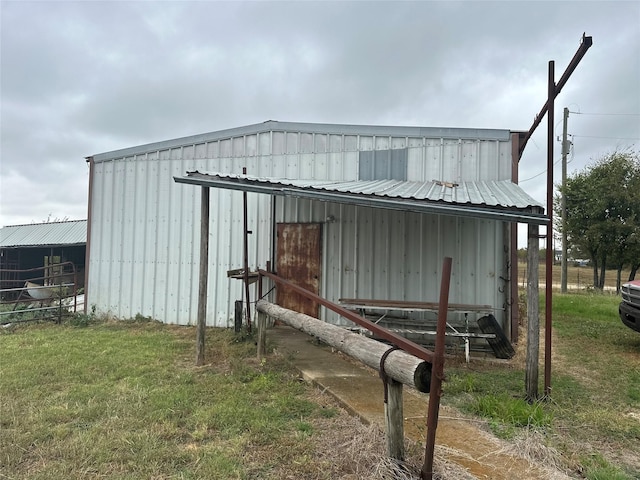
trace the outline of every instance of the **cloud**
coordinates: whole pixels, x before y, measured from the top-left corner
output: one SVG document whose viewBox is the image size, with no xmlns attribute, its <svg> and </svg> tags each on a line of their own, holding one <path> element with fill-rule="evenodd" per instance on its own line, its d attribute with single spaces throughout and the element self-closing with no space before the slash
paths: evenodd
<svg viewBox="0 0 640 480">
<path fill-rule="evenodd" d="M 557 79 L 577 50 L 583 31 L 594 37 L 593 45 L 556 101 L 556 122 L 560 121 L 564 105 L 581 114 L 571 114 L 569 123 L 575 150 L 570 167 L 579 170 L 592 158 L 640 137 L 640 116 L 590 116 L 585 113 L 640 113 L 640 3 L 630 2 L 183 2 L 1 2 L 1 55 L 0 224 L 27 223 L 52 216 L 73 218 L 86 212 L 86 155 L 274 119 L 284 121 L 490 128 L 528 130 L 547 97 L 547 61 L 555 60 Z M 521 179 L 536 177 L 522 184 L 537 198 L 544 201 L 546 168 L 546 119 L 530 141 L 521 163 Z"/>
</svg>

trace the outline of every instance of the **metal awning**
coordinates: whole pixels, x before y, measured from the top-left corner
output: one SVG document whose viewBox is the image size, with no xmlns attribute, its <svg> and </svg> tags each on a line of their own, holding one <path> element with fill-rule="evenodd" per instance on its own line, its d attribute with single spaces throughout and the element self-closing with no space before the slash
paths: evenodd
<svg viewBox="0 0 640 480">
<path fill-rule="evenodd" d="M 378 208 L 454 216 L 461 216 L 542 225 L 548 224 L 548 218 L 544 213 L 544 207 L 511 181 L 470 181 L 457 183 L 437 181 L 425 182 L 390 180 L 356 181 L 302 180 L 263 178 L 241 175 L 214 173 L 201 173 L 193 170 L 182 177 L 174 177 L 175 182 L 180 183 L 275 195 Z"/>
</svg>

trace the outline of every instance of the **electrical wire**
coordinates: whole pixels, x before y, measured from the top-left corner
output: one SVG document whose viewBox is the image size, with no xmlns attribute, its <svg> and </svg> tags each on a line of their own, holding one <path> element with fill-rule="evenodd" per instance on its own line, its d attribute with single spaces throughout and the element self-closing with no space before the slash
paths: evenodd
<svg viewBox="0 0 640 480">
<path fill-rule="evenodd" d="M 571 135 L 572 137 L 577 138 L 584 138 L 601 139 L 622 140 L 640 140 L 640 137 L 613 137 L 599 136 L 577 135 Z"/>
<path fill-rule="evenodd" d="M 539 173 L 533 176 L 523 180 L 519 180 L 518 182 L 519 184 L 525 182 L 529 181 L 538 177 L 546 173 L 548 169 L 544 169 Z M 554 167 L 557 166 L 562 159 L 562 156 L 559 157 L 553 164 Z"/>
<path fill-rule="evenodd" d="M 598 113 L 578 112 L 570 111 L 569 113 L 573 114 L 582 115 L 604 116 L 640 116 L 640 113 Z"/>
</svg>

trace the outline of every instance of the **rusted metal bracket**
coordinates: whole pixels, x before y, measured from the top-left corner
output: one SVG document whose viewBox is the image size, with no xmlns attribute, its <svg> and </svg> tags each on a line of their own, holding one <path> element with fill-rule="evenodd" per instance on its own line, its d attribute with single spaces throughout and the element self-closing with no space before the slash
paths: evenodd
<svg viewBox="0 0 640 480">
<path fill-rule="evenodd" d="M 583 32 L 582 42 L 567 68 L 555 86 L 555 90 L 552 98 L 547 100 L 540 112 L 535 118 L 532 126 L 520 143 L 519 150 L 519 158 L 521 157 L 528 141 L 531 137 L 547 112 L 550 104 L 560 92 L 579 63 L 593 43 L 591 36 L 586 36 Z"/>
</svg>

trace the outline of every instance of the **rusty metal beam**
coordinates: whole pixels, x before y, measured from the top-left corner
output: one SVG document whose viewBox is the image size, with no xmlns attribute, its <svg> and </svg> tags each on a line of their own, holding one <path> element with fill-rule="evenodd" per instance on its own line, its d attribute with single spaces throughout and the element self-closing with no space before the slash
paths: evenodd
<svg viewBox="0 0 640 480">
<path fill-rule="evenodd" d="M 278 284 L 286 286 L 292 290 L 312 300 L 347 319 L 369 330 L 376 335 L 386 340 L 399 347 L 406 352 L 431 363 L 434 363 L 434 353 L 431 351 L 397 334 L 386 329 L 347 309 L 294 284 L 270 272 L 260 269 L 258 270 L 260 275 L 269 278 Z"/>
<path fill-rule="evenodd" d="M 586 36 L 583 32 L 582 42 L 568 66 L 555 87 L 552 97 L 548 99 L 537 116 L 536 116 L 533 124 L 522 141 L 519 148 L 519 158 L 521 158 L 527 143 L 547 112 L 550 104 L 557 96 L 567 82 L 569 78 L 593 43 L 591 36 Z"/>
</svg>

